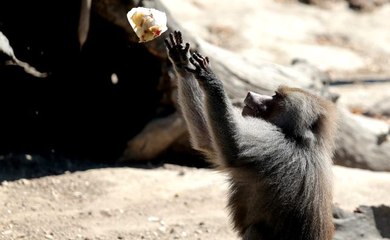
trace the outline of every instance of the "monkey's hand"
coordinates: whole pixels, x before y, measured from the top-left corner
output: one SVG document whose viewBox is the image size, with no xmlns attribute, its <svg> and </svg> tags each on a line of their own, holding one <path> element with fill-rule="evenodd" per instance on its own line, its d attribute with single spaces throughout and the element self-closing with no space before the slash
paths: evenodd
<svg viewBox="0 0 390 240">
<path fill-rule="evenodd" d="M 195 69 L 189 67 L 185 67 L 185 68 L 188 72 L 192 73 L 202 87 L 214 85 L 215 83 L 219 83 L 219 81 L 213 72 L 210 68 L 209 59 L 208 57 L 204 57 L 198 53 L 194 52 L 196 53 L 193 53 L 189 60 L 191 63 L 195 68 Z"/>
<path fill-rule="evenodd" d="M 169 38 L 164 39 L 167 50 L 169 59 L 175 67 L 178 72 L 183 72 L 184 74 L 184 70 L 189 64 L 189 60 L 190 54 L 189 52 L 190 44 L 186 42 L 184 46 L 183 42 L 182 35 L 180 31 L 173 31 L 175 32 L 169 34 Z"/>
</svg>

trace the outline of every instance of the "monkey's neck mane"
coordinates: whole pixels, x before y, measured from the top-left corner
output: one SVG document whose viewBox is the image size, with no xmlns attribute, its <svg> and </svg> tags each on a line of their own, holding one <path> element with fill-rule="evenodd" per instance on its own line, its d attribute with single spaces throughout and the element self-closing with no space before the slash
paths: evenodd
<svg viewBox="0 0 390 240">
<path fill-rule="evenodd" d="M 281 131 L 284 135 L 286 139 L 299 145 L 303 147 L 310 147 L 308 148 L 314 147 L 317 143 L 318 145 L 318 140 L 316 135 L 312 127 L 302 126 L 297 125 L 292 122 L 284 122 L 283 126 L 279 126 L 279 131 Z"/>
</svg>

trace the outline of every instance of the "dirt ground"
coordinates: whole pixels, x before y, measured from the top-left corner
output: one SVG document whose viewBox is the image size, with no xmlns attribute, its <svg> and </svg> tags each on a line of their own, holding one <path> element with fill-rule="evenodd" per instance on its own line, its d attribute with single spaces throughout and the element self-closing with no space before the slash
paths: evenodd
<svg viewBox="0 0 390 240">
<path fill-rule="evenodd" d="M 0 240 L 27 239 L 31 240 L 54 239 L 110 240 L 117 239 L 183 239 L 195 240 L 202 239 L 237 239 L 229 224 L 228 212 L 225 207 L 227 186 L 224 175 L 209 169 L 200 169 L 167 164 L 160 167 L 149 169 L 134 168 L 128 167 L 95 169 L 33 179 L 22 179 L 11 182 L 2 182 L 0 186 Z M 345 209 L 352 210 L 360 204 L 375 205 L 390 203 L 390 175 L 386 173 L 373 173 L 368 171 L 334 167 L 336 183 L 335 190 L 335 203 Z"/>
<path fill-rule="evenodd" d="M 0 239 L 108 239 L 234 239 L 234 235 L 230 230 L 224 206 L 225 185 L 222 176 L 208 170 L 167 165 L 156 169 L 112 168 L 89 170 L 82 172 L 67 173 L 59 176 L 49 176 L 31 180 L 22 179 L 14 182 L 2 182 L 0 189 L 0 201 L 3 205 L 0 211 Z"/>
</svg>

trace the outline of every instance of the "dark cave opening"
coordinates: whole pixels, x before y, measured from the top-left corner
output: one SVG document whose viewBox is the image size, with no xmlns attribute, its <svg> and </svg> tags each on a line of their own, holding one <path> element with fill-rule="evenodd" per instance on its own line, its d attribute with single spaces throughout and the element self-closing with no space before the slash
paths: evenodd
<svg viewBox="0 0 390 240">
<path fill-rule="evenodd" d="M 9 67 L 0 69 L 0 88 L 3 92 L 0 96 L 0 110 L 2 122 L 0 126 L 0 155 L 27 153 L 45 155 L 57 155 L 72 158 L 88 159 L 99 162 L 114 162 L 122 153 L 127 141 L 141 130 L 150 119 L 157 117 L 160 95 L 157 87 L 161 72 L 161 60 L 147 51 L 143 44 L 126 42 L 126 35 L 122 30 L 96 15 L 91 15 L 91 25 L 87 41 L 80 52 L 77 36 L 79 1 L 70 1 L 65 4 L 48 0 L 26 1 L 23 6 L 12 1 L 2 2 L 0 10 L 0 31 L 6 35 L 18 58 L 29 63 L 40 71 L 49 73 L 49 77 L 40 79 L 32 77 L 15 68 Z"/>
</svg>

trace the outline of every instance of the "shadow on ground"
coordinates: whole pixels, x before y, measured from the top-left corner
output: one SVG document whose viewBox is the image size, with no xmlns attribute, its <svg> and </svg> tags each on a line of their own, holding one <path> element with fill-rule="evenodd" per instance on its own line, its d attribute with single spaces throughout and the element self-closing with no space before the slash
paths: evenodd
<svg viewBox="0 0 390 240">
<path fill-rule="evenodd" d="M 52 175 L 58 175 L 67 172 L 85 171 L 91 169 L 104 168 L 127 167 L 147 169 L 153 169 L 161 166 L 166 163 L 197 168 L 207 168 L 211 166 L 208 163 L 202 160 L 198 155 L 178 154 L 167 154 L 148 162 L 134 162 L 130 163 L 106 162 L 99 162 L 87 159 L 76 159 L 53 153 L 47 154 L 13 154 L 4 155 L 0 156 L 0 182 L 5 181 L 12 181 L 20 179 L 29 179 L 42 177 Z"/>
</svg>

